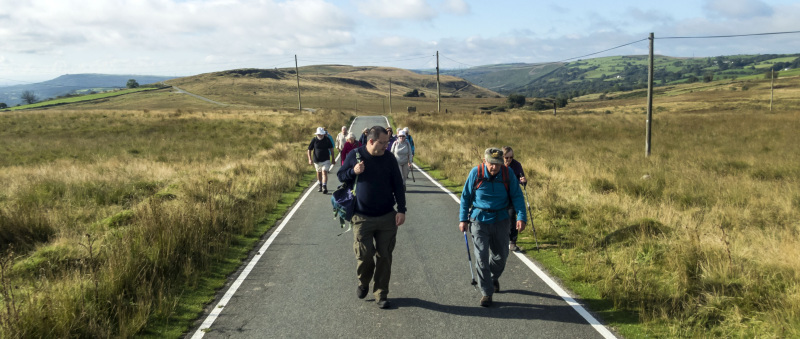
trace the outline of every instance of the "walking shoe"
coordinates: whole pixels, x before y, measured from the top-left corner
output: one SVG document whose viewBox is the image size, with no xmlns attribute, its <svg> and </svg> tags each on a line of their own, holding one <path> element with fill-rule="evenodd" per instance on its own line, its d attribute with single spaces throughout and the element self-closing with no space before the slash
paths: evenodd
<svg viewBox="0 0 800 339">
<path fill-rule="evenodd" d="M 500 288 L 499 281 L 495 280 L 493 282 L 494 290 L 495 294 L 496 293 L 500 292 Z"/>
<path fill-rule="evenodd" d="M 510 243 L 509 246 L 509 250 L 517 252 L 521 250 L 515 243 Z"/>
<path fill-rule="evenodd" d="M 368 290 L 366 287 L 363 287 L 359 285 L 357 287 L 356 294 L 359 299 L 363 299 L 366 297 Z"/>
<path fill-rule="evenodd" d="M 480 300 L 480 306 L 484 307 L 488 307 L 491 306 L 492 302 L 492 297 L 490 296 L 483 296 Z"/>
<path fill-rule="evenodd" d="M 323 191 L 322 189 L 323 194 L 327 194 L 328 193 L 327 186 L 323 186 Z"/>
<path fill-rule="evenodd" d="M 323 189 L 321 185 L 318 187 L 318 192 L 322 192 Z"/>
<path fill-rule="evenodd" d="M 388 300 L 384 298 L 385 299 L 379 299 L 377 302 L 377 306 L 381 309 L 386 309 L 390 307 L 390 303 Z"/>
</svg>

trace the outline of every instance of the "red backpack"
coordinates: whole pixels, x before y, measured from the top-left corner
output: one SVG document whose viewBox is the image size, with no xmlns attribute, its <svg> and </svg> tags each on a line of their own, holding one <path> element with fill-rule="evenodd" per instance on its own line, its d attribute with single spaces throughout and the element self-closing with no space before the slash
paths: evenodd
<svg viewBox="0 0 800 339">
<path fill-rule="evenodd" d="M 474 191 L 478 189 L 486 179 L 485 170 L 485 164 L 479 164 L 478 167 L 478 174 L 474 188 Z M 509 173 L 508 167 L 504 165 L 501 165 L 501 170 L 502 180 L 508 194 L 510 194 L 510 190 Z"/>
</svg>

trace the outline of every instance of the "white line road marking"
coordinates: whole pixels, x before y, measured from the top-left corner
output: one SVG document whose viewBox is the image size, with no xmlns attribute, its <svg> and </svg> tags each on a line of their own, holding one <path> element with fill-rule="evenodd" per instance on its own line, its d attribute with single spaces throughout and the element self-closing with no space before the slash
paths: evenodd
<svg viewBox="0 0 800 339">
<path fill-rule="evenodd" d="M 315 182 L 295 205 L 293 209 L 286 215 L 283 221 L 267 240 L 264 244 L 233 283 L 217 305 L 213 308 L 208 316 L 191 338 L 198 339 L 203 337 L 205 333 L 204 331 L 208 330 L 223 310 L 225 306 L 236 292 L 240 286 L 272 243 L 277 236 L 296 212 L 313 190 L 319 184 Z"/>
<path fill-rule="evenodd" d="M 606 339 L 617 338 L 608 329 L 595 318 L 579 303 L 572 297 L 550 277 L 522 253 L 514 252 L 515 255 L 524 263 L 543 281 L 553 290 L 569 305 L 574 309 L 600 334 Z M 414 164 L 415 168 L 437 186 L 452 197 L 456 202 L 460 204 L 460 200 L 457 196 L 447 189 L 418 166 Z"/>
</svg>

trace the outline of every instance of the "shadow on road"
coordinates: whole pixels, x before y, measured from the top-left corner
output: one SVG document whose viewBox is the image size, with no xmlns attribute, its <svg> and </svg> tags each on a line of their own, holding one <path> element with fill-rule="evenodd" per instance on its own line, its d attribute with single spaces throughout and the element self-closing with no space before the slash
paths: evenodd
<svg viewBox="0 0 800 339">
<path fill-rule="evenodd" d="M 475 299 L 475 307 L 445 305 L 415 298 L 391 298 L 392 308 L 397 308 L 414 307 L 461 316 L 504 319 L 543 320 L 559 322 L 585 324 L 586 322 L 582 318 L 573 316 L 574 311 L 570 305 L 543 305 L 527 304 L 495 300 L 492 306 L 488 308 L 480 307 Z"/>
</svg>

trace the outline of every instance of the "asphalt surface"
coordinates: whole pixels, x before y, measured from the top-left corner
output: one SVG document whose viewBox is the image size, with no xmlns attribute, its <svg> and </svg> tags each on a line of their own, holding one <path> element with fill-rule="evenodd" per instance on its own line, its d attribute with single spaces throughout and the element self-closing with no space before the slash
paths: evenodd
<svg viewBox="0 0 800 339">
<path fill-rule="evenodd" d="M 407 184 L 408 211 L 405 224 L 400 227 L 394 252 L 389 299 L 393 306 L 384 310 L 377 307 L 371 290 L 365 299 L 358 299 L 355 294 L 356 280 L 352 230 L 338 237 L 342 230 L 333 218 L 329 194 L 323 195 L 315 186 L 263 254 L 259 252 L 257 260 L 229 300 L 222 297 L 228 286 L 208 309 L 219 313 L 210 325 L 207 312 L 188 336 L 215 338 L 405 338 L 419 337 L 450 338 L 478 337 L 597 338 L 604 337 L 517 257 L 512 254 L 500 280 L 501 292 L 494 295 L 494 304 L 488 308 L 479 307 L 480 293 L 471 285 L 464 236 L 458 229 L 458 203 L 418 171 L 414 182 L 409 178 Z M 364 127 L 387 124 L 384 117 L 358 117 L 351 128 L 357 135 Z M 339 184 L 335 174 L 339 165 L 331 171 L 328 186 L 331 191 Z"/>
</svg>

